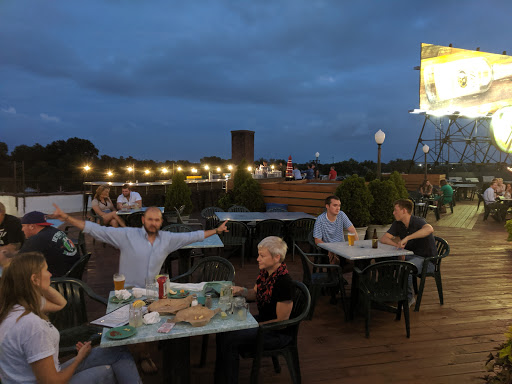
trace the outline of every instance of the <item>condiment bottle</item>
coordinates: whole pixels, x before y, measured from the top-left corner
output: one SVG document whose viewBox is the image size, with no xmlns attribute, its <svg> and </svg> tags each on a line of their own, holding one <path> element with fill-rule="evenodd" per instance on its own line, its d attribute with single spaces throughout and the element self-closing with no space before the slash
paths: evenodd
<svg viewBox="0 0 512 384">
<path fill-rule="evenodd" d="M 205 297 L 205 306 L 206 308 L 211 309 L 212 307 L 212 295 L 210 294 L 206 294 Z"/>
<path fill-rule="evenodd" d="M 157 281 L 159 285 L 159 299 L 163 299 L 166 298 L 165 285 L 167 278 L 166 276 L 162 276 L 158 277 Z"/>
<path fill-rule="evenodd" d="M 374 231 L 372 239 L 372 248 L 377 249 L 378 247 L 378 239 L 379 241 L 376 230 L 375 228 Z"/>
<path fill-rule="evenodd" d="M 193 294 L 192 296 L 192 300 L 191 304 L 192 308 L 193 306 L 197 306 L 198 305 L 197 294 Z"/>
</svg>

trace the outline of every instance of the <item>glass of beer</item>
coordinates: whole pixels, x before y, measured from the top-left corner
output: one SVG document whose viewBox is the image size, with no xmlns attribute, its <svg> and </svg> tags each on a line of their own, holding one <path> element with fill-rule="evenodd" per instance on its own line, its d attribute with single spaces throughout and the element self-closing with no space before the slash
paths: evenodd
<svg viewBox="0 0 512 384">
<path fill-rule="evenodd" d="M 125 277 L 123 274 L 117 273 L 113 275 L 114 286 L 115 290 L 123 290 L 124 288 L 125 281 Z"/>
<path fill-rule="evenodd" d="M 348 245 L 350 246 L 354 246 L 355 242 L 355 234 L 350 232 L 347 235 L 348 241 Z"/>
</svg>

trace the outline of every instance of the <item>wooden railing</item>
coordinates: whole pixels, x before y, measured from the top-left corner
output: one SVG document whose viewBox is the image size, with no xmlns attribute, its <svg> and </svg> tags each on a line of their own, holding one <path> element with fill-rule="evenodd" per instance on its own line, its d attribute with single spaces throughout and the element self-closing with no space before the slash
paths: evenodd
<svg viewBox="0 0 512 384">
<path fill-rule="evenodd" d="M 323 212 L 325 208 L 324 199 L 329 196 L 333 195 L 340 182 L 307 183 L 301 182 L 282 182 L 280 183 L 261 183 L 262 191 L 265 203 L 272 203 L 287 204 L 289 212 L 304 212 L 317 215 Z"/>
</svg>

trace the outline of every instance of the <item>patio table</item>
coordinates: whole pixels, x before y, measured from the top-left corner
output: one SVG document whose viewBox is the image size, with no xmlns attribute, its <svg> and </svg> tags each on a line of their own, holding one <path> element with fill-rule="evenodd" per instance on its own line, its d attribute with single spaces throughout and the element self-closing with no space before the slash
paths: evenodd
<svg viewBox="0 0 512 384">
<path fill-rule="evenodd" d="M 146 211 L 148 207 L 142 207 L 138 209 L 131 209 L 127 211 L 119 210 L 117 212 L 118 215 L 130 215 L 137 212 L 144 212 Z M 163 214 L 165 207 L 158 207 Z"/>
<path fill-rule="evenodd" d="M 354 246 L 349 246 L 347 242 L 319 243 L 318 246 L 346 259 L 354 261 L 355 265 L 362 270 L 368 263 L 372 259 L 392 257 L 409 255 L 413 255 L 413 252 L 405 249 L 398 249 L 397 247 L 379 242 L 377 249 L 372 248 L 372 240 L 361 240 L 355 242 Z M 350 319 L 353 319 L 353 314 L 358 301 L 358 286 L 357 275 L 354 270 L 352 277 L 350 315 Z"/>
<path fill-rule="evenodd" d="M 190 383 L 190 337 L 195 336 L 220 333 L 258 327 L 258 323 L 248 310 L 246 321 L 239 321 L 232 315 L 223 320 L 219 314 L 215 315 L 208 324 L 202 327 L 194 327 L 188 323 L 184 322 L 177 323 L 169 333 L 158 333 L 157 330 L 167 319 L 171 319 L 175 316 L 161 316 L 160 323 L 149 325 L 144 325 L 138 327 L 135 335 L 125 339 L 113 340 L 105 336 L 110 328 L 104 328 L 103 330 L 100 347 L 105 348 L 126 345 L 144 343 L 158 341 L 162 341 L 162 358 L 163 366 L 159 368 L 164 370 L 165 382 L 171 382 L 177 384 L 186 383 Z M 107 313 L 108 313 L 124 305 L 122 304 L 116 304 L 108 302 Z M 218 307 L 218 299 L 213 299 L 213 303 L 212 310 Z M 111 291 L 109 297 L 113 296 L 115 292 Z M 200 291 L 195 293 L 203 294 Z"/>
<path fill-rule="evenodd" d="M 456 183 L 453 185 L 457 190 L 456 196 L 459 201 L 460 199 L 463 191 L 464 193 L 464 198 L 468 200 L 468 191 L 472 192 L 471 193 L 469 199 L 473 200 L 474 196 L 474 192 L 476 189 L 477 185 L 475 184 L 460 183 Z"/>
<path fill-rule="evenodd" d="M 310 218 L 315 219 L 315 217 L 309 214 L 302 212 L 215 212 L 215 214 L 219 219 L 222 222 L 226 220 L 231 220 L 245 222 L 254 222 L 261 221 L 269 219 L 276 219 L 284 221 L 290 221 L 302 218 Z"/>
</svg>

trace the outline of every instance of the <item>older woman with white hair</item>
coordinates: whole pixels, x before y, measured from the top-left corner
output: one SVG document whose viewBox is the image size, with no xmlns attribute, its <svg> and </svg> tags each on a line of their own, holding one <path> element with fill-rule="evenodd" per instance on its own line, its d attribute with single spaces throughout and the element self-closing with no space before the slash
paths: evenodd
<svg viewBox="0 0 512 384">
<path fill-rule="evenodd" d="M 259 314 L 254 316 L 260 324 L 289 320 L 293 305 L 293 283 L 284 260 L 287 252 L 287 244 L 282 238 L 271 236 L 262 240 L 258 245 L 258 261 L 260 272 L 254 287 L 249 289 L 237 286 L 233 287 L 233 296 L 244 296 L 249 301 L 256 301 Z M 215 383 L 238 383 L 239 355 L 240 350 L 254 348 L 258 328 L 217 334 L 217 356 L 215 376 Z M 293 338 L 284 330 L 265 335 L 264 348 L 280 348 L 288 344 Z"/>
</svg>

